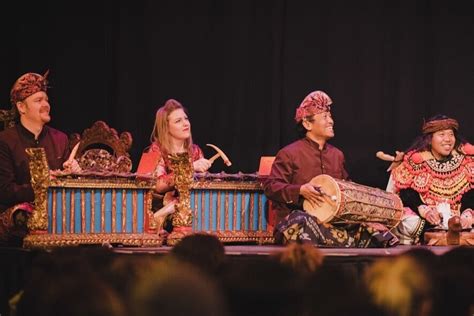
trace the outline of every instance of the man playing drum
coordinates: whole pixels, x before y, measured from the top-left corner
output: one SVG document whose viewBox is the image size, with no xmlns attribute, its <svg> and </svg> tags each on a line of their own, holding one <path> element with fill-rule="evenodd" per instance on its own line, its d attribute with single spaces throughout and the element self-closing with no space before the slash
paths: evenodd
<svg viewBox="0 0 474 316">
<path fill-rule="evenodd" d="M 313 205 L 322 205 L 325 197 L 321 189 L 309 182 L 316 176 L 325 174 L 337 179 L 348 179 L 348 174 L 344 167 L 344 153 L 326 142 L 334 136 L 334 122 L 330 112 L 332 101 L 328 95 L 321 91 L 315 91 L 306 96 L 296 111 L 295 118 L 299 132 L 302 138 L 285 147 L 279 151 L 274 161 L 270 175 L 264 184 L 264 191 L 268 198 L 272 200 L 276 212 L 277 224 L 274 233 L 276 242 L 285 244 L 292 241 L 313 243 L 318 245 L 332 247 L 384 247 L 394 245 L 398 242 L 397 238 L 382 225 L 377 223 L 350 223 L 337 224 L 323 223 L 313 216 L 302 210 L 303 201 L 307 200 Z"/>
</svg>

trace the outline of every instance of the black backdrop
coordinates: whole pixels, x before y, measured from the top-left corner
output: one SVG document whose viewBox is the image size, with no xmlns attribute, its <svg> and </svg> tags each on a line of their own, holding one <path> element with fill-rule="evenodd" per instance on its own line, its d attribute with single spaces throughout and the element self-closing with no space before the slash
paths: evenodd
<svg viewBox="0 0 474 316">
<path fill-rule="evenodd" d="M 221 162 L 216 162 L 210 171 L 251 172 L 257 171 L 260 155 L 275 155 L 278 149 L 296 139 L 293 117 L 296 108 L 307 93 L 318 89 L 326 91 L 333 99 L 336 136 L 331 142 L 345 151 L 348 171 L 354 181 L 383 188 L 387 180 L 386 165 L 373 156 L 378 149 L 388 152 L 406 148 L 419 132 L 423 119 L 438 113 L 444 113 L 457 118 L 461 124 L 461 132 L 472 141 L 474 92 L 474 1 L 416 0 L 325 1 L 309 0 L 202 0 L 130 1 L 97 0 L 93 1 L 1 1 L 0 96 L 1 108 L 9 108 L 9 90 L 16 78 L 27 71 L 42 73 L 50 68 L 52 118 L 51 125 L 68 133 L 81 131 L 97 120 L 103 120 L 119 131 L 130 131 L 134 138 L 132 155 L 136 168 L 141 152 L 148 144 L 156 109 L 168 98 L 178 99 L 189 109 L 195 142 L 202 146 L 208 158 L 212 153 L 205 143 L 214 143 L 226 152 L 235 165 L 226 169 Z"/>
</svg>

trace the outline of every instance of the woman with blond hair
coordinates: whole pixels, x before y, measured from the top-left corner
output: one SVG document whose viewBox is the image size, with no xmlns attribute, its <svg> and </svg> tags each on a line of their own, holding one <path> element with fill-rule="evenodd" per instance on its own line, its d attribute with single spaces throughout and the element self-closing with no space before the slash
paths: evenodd
<svg viewBox="0 0 474 316">
<path fill-rule="evenodd" d="M 187 114 L 187 110 L 183 107 L 181 103 L 173 99 L 168 99 L 164 105 L 157 110 L 153 131 L 151 137 L 151 145 L 148 152 L 154 152 L 156 159 L 156 166 L 152 174 L 158 178 L 156 189 L 157 193 L 165 193 L 172 190 L 174 187 L 173 173 L 170 167 L 168 155 L 187 152 L 192 161 L 195 172 L 204 172 L 210 168 L 211 162 L 203 157 L 202 151 L 197 145 L 193 144 L 191 130 L 191 124 Z"/>
<path fill-rule="evenodd" d="M 209 169 L 212 163 L 203 157 L 203 152 L 197 145 L 193 144 L 191 130 L 191 125 L 186 110 L 181 103 L 173 99 L 168 99 L 164 105 L 157 110 L 153 131 L 151 135 L 151 145 L 149 146 L 147 156 L 152 159 L 151 175 L 157 179 L 155 190 L 155 197 L 153 200 L 153 208 L 155 211 L 155 219 L 160 227 L 162 226 L 166 216 L 174 212 L 174 205 L 173 201 L 177 199 L 177 194 L 174 190 L 175 185 L 174 180 L 174 175 L 169 156 L 175 154 L 183 153 L 187 152 L 191 163 L 195 172 L 204 172 Z M 166 222 L 163 227 L 169 231 L 171 228 Z"/>
</svg>

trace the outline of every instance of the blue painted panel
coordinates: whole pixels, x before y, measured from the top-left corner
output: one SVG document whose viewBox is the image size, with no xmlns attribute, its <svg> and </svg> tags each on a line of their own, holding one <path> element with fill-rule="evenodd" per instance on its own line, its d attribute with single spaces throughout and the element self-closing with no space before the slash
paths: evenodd
<svg viewBox="0 0 474 316">
<path fill-rule="evenodd" d="M 110 189 L 106 189 L 105 192 L 105 212 L 104 216 L 105 226 L 105 232 L 107 233 L 111 233 L 112 231 L 112 190 Z"/>
<path fill-rule="evenodd" d="M 232 230 L 234 229 L 233 225 L 234 211 L 233 203 L 234 199 L 234 192 L 229 192 L 228 197 L 229 198 L 228 203 L 229 207 L 228 208 L 228 230 Z"/>
<path fill-rule="evenodd" d="M 260 195 L 261 201 L 261 207 L 260 213 L 262 226 L 262 230 L 267 230 L 267 218 L 268 206 L 268 202 L 267 197 L 263 194 Z"/>
<path fill-rule="evenodd" d="M 62 209 L 62 191 L 60 190 L 58 190 L 56 196 L 56 232 L 52 232 L 54 233 L 61 234 L 62 232 L 62 218 L 63 214 Z"/>
<path fill-rule="evenodd" d="M 257 193 L 256 192 L 253 196 L 253 215 L 254 213 L 253 222 L 253 229 L 254 231 L 258 230 L 258 224 L 260 212 L 258 203 L 259 199 L 259 194 Z"/>
<path fill-rule="evenodd" d="M 198 220 L 197 223 L 197 229 L 198 231 L 202 230 L 202 220 L 203 222 L 202 215 L 202 194 L 203 194 L 202 190 L 198 190 L 197 193 L 198 200 L 197 201 L 197 209 L 198 211 L 197 216 Z"/>
<path fill-rule="evenodd" d="M 91 233 L 91 191 L 89 190 L 88 189 L 85 193 L 85 232 L 87 233 Z"/>
<path fill-rule="evenodd" d="M 137 193 L 137 232 L 139 233 L 143 233 L 144 221 L 144 199 L 143 190 L 139 190 Z"/>
<path fill-rule="evenodd" d="M 115 199 L 116 207 L 116 231 L 117 233 L 121 233 L 122 231 L 122 219 L 125 214 L 125 209 L 124 211 L 122 203 L 122 199 L 123 193 L 122 195 L 122 190 L 117 190 L 116 195 L 116 201 Z"/>
<path fill-rule="evenodd" d="M 244 199 L 244 204 L 242 208 L 244 211 L 245 212 L 244 217 L 244 223 L 242 224 L 242 228 L 245 230 L 249 230 L 250 228 L 249 221 L 250 223 L 250 196 L 249 192 L 245 192 Z"/>
<path fill-rule="evenodd" d="M 221 212 L 220 217 L 221 215 L 220 226 L 220 230 L 223 231 L 225 230 L 225 214 L 226 216 L 225 207 L 225 191 L 220 191 L 219 193 L 221 198 L 220 201 L 221 205 L 220 206 Z"/>
<path fill-rule="evenodd" d="M 207 231 L 209 230 L 209 225 L 210 219 L 209 221 L 210 215 L 210 207 L 209 203 L 210 197 L 209 190 L 206 190 L 204 194 L 205 194 L 204 197 L 204 230 Z"/>
<path fill-rule="evenodd" d="M 241 218 L 242 206 L 242 194 L 239 190 L 236 195 L 236 196 L 237 203 L 236 210 L 234 210 L 234 216 L 236 216 L 236 225 L 235 229 L 237 230 L 241 230 L 242 228 Z"/>
<path fill-rule="evenodd" d="M 101 231 L 101 214 L 102 210 L 101 205 L 101 190 L 95 190 L 94 193 L 95 212 L 94 221 L 94 232 L 96 233 L 100 233 Z"/>
<path fill-rule="evenodd" d="M 53 190 L 49 189 L 48 192 L 48 206 L 47 210 L 48 214 L 48 233 L 52 233 L 52 223 L 53 225 L 52 216 L 52 212 Z"/>
<path fill-rule="evenodd" d="M 211 229 L 212 231 L 216 231 L 217 229 L 217 208 L 218 210 L 217 203 L 217 194 L 219 194 L 215 191 L 212 191 L 211 211 L 212 217 Z"/>
<path fill-rule="evenodd" d="M 66 221 L 65 225 L 65 229 L 64 233 L 71 233 L 71 224 L 70 226 L 71 218 L 71 190 L 66 190 L 65 192 L 66 204 L 65 202 L 66 208 L 66 209 L 62 211 L 65 213 L 63 216 L 65 215 Z"/>
<path fill-rule="evenodd" d="M 82 223 L 81 200 L 81 190 L 79 189 L 74 189 L 74 202 L 75 200 L 74 209 L 74 233 L 81 233 L 82 227 L 81 228 Z"/>
<path fill-rule="evenodd" d="M 195 200 L 194 202 L 195 196 L 195 190 L 194 190 L 190 192 L 190 205 L 192 212 L 193 216 L 192 217 L 192 227 L 193 231 L 196 231 L 196 215 Z"/>
<path fill-rule="evenodd" d="M 133 198 L 132 193 L 131 191 L 127 191 L 126 196 L 127 207 L 126 216 L 126 232 L 128 233 L 132 233 L 133 231 L 133 220 L 132 222 L 133 215 L 133 211 L 132 204 Z"/>
</svg>

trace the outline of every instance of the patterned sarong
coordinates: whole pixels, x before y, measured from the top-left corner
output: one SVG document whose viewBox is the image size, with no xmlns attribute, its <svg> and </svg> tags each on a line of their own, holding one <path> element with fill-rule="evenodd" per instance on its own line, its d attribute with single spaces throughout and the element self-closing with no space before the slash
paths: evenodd
<svg viewBox="0 0 474 316">
<path fill-rule="evenodd" d="M 312 243 L 324 247 L 354 247 L 358 248 L 377 247 L 389 247 L 397 245 L 399 241 L 397 237 L 388 230 L 380 230 L 373 227 L 374 225 L 362 223 L 358 224 L 344 224 L 334 225 L 327 223 L 319 223 L 316 218 L 301 210 L 295 210 L 276 226 L 274 234 L 276 243 L 281 244 L 286 244 L 291 242 Z"/>
</svg>

